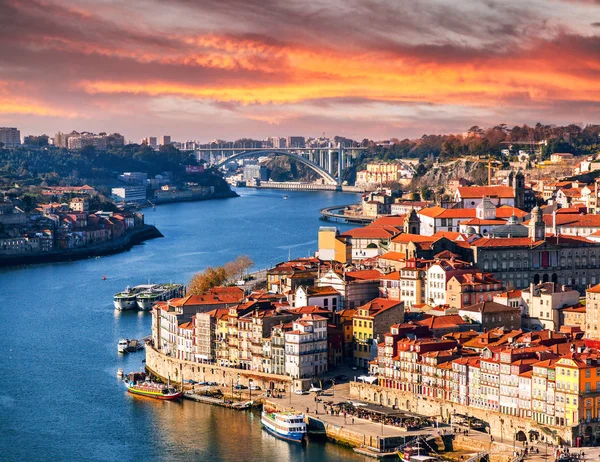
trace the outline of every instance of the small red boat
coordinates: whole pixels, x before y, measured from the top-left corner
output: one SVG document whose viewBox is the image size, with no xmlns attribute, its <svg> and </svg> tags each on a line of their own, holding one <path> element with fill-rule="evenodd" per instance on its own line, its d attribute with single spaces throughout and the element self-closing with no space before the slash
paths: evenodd
<svg viewBox="0 0 600 462">
<path fill-rule="evenodd" d="M 146 380 L 147 381 L 141 381 L 136 383 L 132 381 L 126 381 L 125 384 L 129 393 L 164 400 L 178 400 L 182 398 L 183 392 L 170 386 Z"/>
</svg>

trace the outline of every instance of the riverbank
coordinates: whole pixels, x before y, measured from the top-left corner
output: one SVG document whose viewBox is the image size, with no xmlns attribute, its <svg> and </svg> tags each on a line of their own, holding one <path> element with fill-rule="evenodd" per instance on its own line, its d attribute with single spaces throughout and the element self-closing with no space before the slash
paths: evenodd
<svg viewBox="0 0 600 462">
<path fill-rule="evenodd" d="M 5 267 L 54 262 L 82 260 L 87 258 L 114 254 L 129 250 L 133 246 L 154 238 L 164 237 L 156 227 L 152 225 L 144 225 L 116 239 L 83 248 L 69 249 L 64 249 L 48 252 L 43 252 L 27 254 L 0 255 L 0 267 Z"/>
<path fill-rule="evenodd" d="M 137 206 L 134 208 L 138 210 L 141 209 L 148 208 L 160 205 L 189 202 L 198 202 L 211 200 L 216 199 L 222 199 L 240 197 L 235 191 L 229 189 L 229 191 L 215 193 L 209 196 L 199 195 L 188 197 L 163 198 L 159 199 L 151 198 L 153 199 L 148 199 L 146 203 Z"/>
</svg>

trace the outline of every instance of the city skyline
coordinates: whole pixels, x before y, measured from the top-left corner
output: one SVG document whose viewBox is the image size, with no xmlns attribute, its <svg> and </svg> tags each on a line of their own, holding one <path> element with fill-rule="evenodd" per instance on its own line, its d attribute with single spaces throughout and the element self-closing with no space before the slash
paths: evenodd
<svg viewBox="0 0 600 462">
<path fill-rule="evenodd" d="M 121 6 L 117 2 L 9 0 L 0 2 L 0 37 L 5 45 L 0 48 L 0 125 L 20 127 L 23 135 L 75 130 L 118 132 L 135 141 L 150 135 L 170 134 L 175 140 L 252 137 L 337 135 L 363 139 L 413 138 L 425 133 L 461 133 L 473 124 L 488 126 L 504 122 L 510 126 L 525 123 L 595 123 L 600 115 L 600 92 L 597 85 L 600 68 L 600 23 L 593 21 L 600 9 L 597 0 L 549 0 L 492 2 L 461 2 L 458 6 L 445 0 L 421 2 L 395 2 L 344 0 L 288 4 L 274 0 L 258 1 L 223 0 L 217 4 L 176 0 L 167 8 L 152 0 L 134 1 Z"/>
</svg>

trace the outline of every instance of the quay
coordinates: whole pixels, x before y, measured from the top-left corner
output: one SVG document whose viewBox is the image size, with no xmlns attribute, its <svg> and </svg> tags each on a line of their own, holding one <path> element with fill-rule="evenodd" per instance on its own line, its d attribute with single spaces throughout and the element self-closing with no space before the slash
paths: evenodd
<svg viewBox="0 0 600 462">
<path fill-rule="evenodd" d="M 427 436 L 441 439 L 441 435 L 452 433 L 452 427 L 447 424 L 410 431 L 401 427 L 380 423 L 350 415 L 346 416 L 324 412 L 323 402 L 331 401 L 335 403 L 359 400 L 364 406 L 372 401 L 372 392 L 378 388 L 356 383 L 358 382 L 341 383 L 325 390 L 317 402 L 314 394 L 297 394 L 292 391 L 294 383 L 290 377 L 185 361 L 162 354 L 149 343 L 146 347 L 146 369 L 164 381 L 169 380 L 173 383 L 190 380 L 199 382 L 212 381 L 218 383 L 225 398 L 205 396 L 193 391 L 186 392 L 184 398 L 203 403 L 229 407 L 226 399 L 239 401 L 238 408 L 248 401 L 254 401 L 257 407 L 263 404 L 280 411 L 302 411 L 305 415 L 309 435 L 325 437 L 331 441 L 354 448 L 360 454 L 374 458 L 383 458 L 395 453 L 395 449 L 417 436 Z M 467 436 L 460 431 L 453 437 L 453 452 L 444 454 L 444 456 L 468 455 L 465 459 L 484 450 L 489 454 L 490 462 L 505 462 L 513 459 L 513 442 L 508 433 L 503 434 L 506 438 L 492 441 L 487 433 L 470 430 Z M 411 415 L 439 415 L 439 404 L 436 412 L 416 406 L 416 398 L 404 409 Z M 232 391 L 230 387 L 232 383 L 260 385 L 261 390 L 252 392 L 248 389 Z M 271 388 L 278 392 L 278 397 L 264 397 L 263 391 Z M 540 455 L 530 455 L 529 460 L 542 460 L 543 450 Z M 385 411 L 393 409 L 381 407 Z"/>
<path fill-rule="evenodd" d="M 365 193 L 365 188 L 348 185 L 325 184 L 298 182 L 277 182 L 269 181 L 267 182 L 263 182 L 256 186 L 245 186 L 247 187 L 259 189 L 277 189 L 282 190 L 305 191 L 334 191 L 352 193 Z"/>
<path fill-rule="evenodd" d="M 245 410 L 263 406 L 261 400 L 251 401 L 232 401 L 225 395 L 221 398 L 196 393 L 193 391 L 185 391 L 183 397 L 186 399 L 197 402 L 238 410 Z"/>
<path fill-rule="evenodd" d="M 340 205 L 336 206 L 326 207 L 319 210 L 323 220 L 343 221 L 348 223 L 367 224 L 373 222 L 375 218 L 371 217 L 363 216 L 359 216 L 347 215 L 341 212 L 350 206 L 348 205 Z"/>
</svg>

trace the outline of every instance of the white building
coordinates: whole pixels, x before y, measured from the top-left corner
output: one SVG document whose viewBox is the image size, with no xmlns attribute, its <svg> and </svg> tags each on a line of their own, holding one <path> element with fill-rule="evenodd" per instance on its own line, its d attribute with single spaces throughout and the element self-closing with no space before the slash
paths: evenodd
<svg viewBox="0 0 600 462">
<path fill-rule="evenodd" d="M 561 317 L 561 309 L 566 307 L 573 306 L 579 303 L 580 293 L 572 288 L 561 285 L 551 282 L 547 282 L 536 285 L 532 283 L 529 288 L 522 290 L 522 297 L 526 307 L 525 309 L 529 316 L 524 318 L 524 325 L 531 328 L 538 329 L 549 329 L 556 332 L 560 327 Z"/>
<path fill-rule="evenodd" d="M 332 311 L 338 311 L 341 307 L 341 294 L 331 286 L 315 287 L 307 287 L 301 286 L 296 289 L 296 295 L 294 301 L 294 307 L 298 308 L 306 306 L 317 306 Z"/>
<path fill-rule="evenodd" d="M 293 326 L 291 331 L 285 333 L 285 373 L 293 378 L 308 378 L 322 374 L 327 371 L 327 319 L 321 316 L 310 314 L 305 314 L 299 319 L 293 322 Z"/>
<path fill-rule="evenodd" d="M 133 203 L 146 202 L 146 186 L 124 186 L 126 187 L 112 188 L 112 194 L 116 202 Z"/>
</svg>

